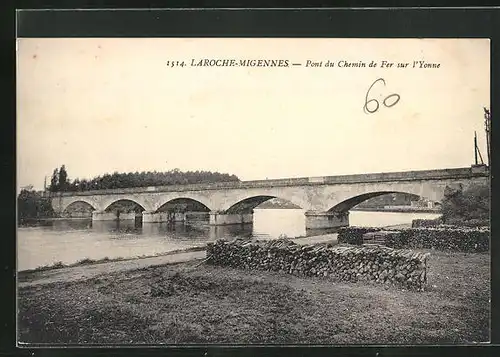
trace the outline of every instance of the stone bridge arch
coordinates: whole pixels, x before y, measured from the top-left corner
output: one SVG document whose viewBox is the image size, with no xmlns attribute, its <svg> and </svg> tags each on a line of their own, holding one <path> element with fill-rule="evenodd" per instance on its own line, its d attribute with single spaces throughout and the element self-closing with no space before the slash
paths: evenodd
<svg viewBox="0 0 500 357">
<path fill-rule="evenodd" d="M 60 214 L 62 217 L 69 218 L 75 217 L 84 218 L 92 217 L 92 212 L 97 209 L 90 203 L 83 200 L 75 200 L 64 207 Z"/>
<path fill-rule="evenodd" d="M 142 217 L 142 213 L 150 206 L 148 200 L 133 196 L 127 195 L 114 195 L 107 197 L 102 196 L 98 206 L 98 210 L 93 211 L 92 215 L 92 219 L 96 221 L 121 220 L 136 220 L 138 217 Z M 126 209 L 122 212 L 123 207 L 117 206 L 116 209 L 110 209 L 118 202 L 132 203 L 140 209 Z"/>
<path fill-rule="evenodd" d="M 417 183 L 413 182 L 383 183 L 366 184 L 348 187 L 345 190 L 337 188 L 334 193 L 325 192 L 323 197 L 325 198 L 319 205 L 318 210 L 326 212 L 345 212 L 362 202 L 375 197 L 387 194 L 395 193 L 399 193 L 415 195 L 427 200 L 434 202 L 441 202 L 444 197 L 444 194 L 447 187 L 450 187 L 449 183 L 440 181 L 422 182 Z M 329 187 L 325 190 L 331 190 Z M 452 186 L 460 186 L 460 184 Z"/>
<path fill-rule="evenodd" d="M 146 196 L 142 196 L 136 195 L 138 196 L 124 196 L 114 197 L 108 198 L 102 201 L 100 205 L 100 211 L 105 211 L 112 205 L 120 201 L 129 201 L 134 203 L 141 207 L 144 211 L 150 211 L 151 209 L 151 205 L 150 201 Z"/>
<path fill-rule="evenodd" d="M 345 226 L 349 226 L 349 210 L 358 204 L 368 199 L 387 194 L 394 193 L 402 193 L 415 195 L 433 202 L 438 202 L 442 201 L 446 187 L 449 187 L 450 183 L 442 180 L 426 181 L 386 182 L 362 183 L 358 184 L 325 186 L 320 189 L 316 189 L 311 202 L 313 209 L 305 213 L 306 217 L 306 226 L 309 228 L 325 228 Z M 453 183 L 452 186 L 457 186 L 457 183 Z"/>
<path fill-rule="evenodd" d="M 204 206 L 209 210 L 207 211 L 212 211 L 212 202 L 206 197 L 199 195 L 186 194 L 182 194 L 177 197 L 170 197 L 162 199 L 159 200 L 152 205 L 152 212 L 155 213 L 168 203 L 179 200 L 187 200 L 194 201 Z"/>
<path fill-rule="evenodd" d="M 387 191 L 381 191 L 375 192 L 367 193 L 352 197 L 339 203 L 332 207 L 327 210 L 327 212 L 346 212 L 350 210 L 354 207 L 363 202 L 370 199 L 388 194 L 400 193 L 401 194 L 412 194 L 407 192 Z"/>
<path fill-rule="evenodd" d="M 253 223 L 253 209 L 264 202 L 274 198 L 278 198 L 289 202 L 301 208 L 308 207 L 308 203 L 303 198 L 299 196 L 303 191 L 287 187 L 282 188 L 268 189 L 251 189 L 246 192 L 234 193 L 225 199 L 220 201 L 219 210 L 210 213 L 210 225 L 238 224 Z"/>
<path fill-rule="evenodd" d="M 289 202 L 305 210 L 309 209 L 310 203 L 307 196 L 307 192 L 304 190 L 291 187 L 280 187 L 282 188 L 262 189 L 255 189 L 244 191 L 240 193 L 231 195 L 230 197 L 227 197 L 219 207 L 220 212 L 229 213 L 235 213 L 240 212 L 249 213 L 260 204 L 274 198 L 278 198 Z"/>
<path fill-rule="evenodd" d="M 98 202 L 97 202 L 91 198 L 83 197 L 75 197 L 74 199 L 64 202 L 60 209 L 61 214 L 65 213 L 70 206 L 79 202 L 81 202 L 87 204 L 93 208 L 93 210 L 99 210 L 100 208 Z"/>
<path fill-rule="evenodd" d="M 225 213 L 229 214 L 246 213 L 250 213 L 259 205 L 271 199 L 276 198 L 275 196 L 260 195 L 258 196 L 254 196 L 246 198 L 237 202 L 228 208 Z"/>
</svg>

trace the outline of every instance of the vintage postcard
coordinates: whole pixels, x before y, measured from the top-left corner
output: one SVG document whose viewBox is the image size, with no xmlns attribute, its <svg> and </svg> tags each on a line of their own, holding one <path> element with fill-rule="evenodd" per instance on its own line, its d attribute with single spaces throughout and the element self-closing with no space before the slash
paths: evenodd
<svg viewBox="0 0 500 357">
<path fill-rule="evenodd" d="M 17 42 L 17 235 L 18 307 L 17 336 L 19 346 L 45 345 L 320 344 L 336 345 L 377 344 L 476 344 L 490 341 L 490 39 L 202 38 L 19 38 Z"/>
</svg>

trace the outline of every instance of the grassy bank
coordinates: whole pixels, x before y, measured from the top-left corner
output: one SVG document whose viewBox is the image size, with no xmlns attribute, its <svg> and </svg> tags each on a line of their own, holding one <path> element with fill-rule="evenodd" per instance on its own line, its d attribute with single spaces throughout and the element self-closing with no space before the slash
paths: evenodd
<svg viewBox="0 0 500 357">
<path fill-rule="evenodd" d="M 60 261 L 54 263 L 50 265 L 46 265 L 40 266 L 36 268 L 19 271 L 19 275 L 22 276 L 31 273 L 47 271 L 64 268 L 81 266 L 86 265 L 103 263 L 123 261 L 139 259 L 155 257 L 171 255 L 181 253 L 190 252 L 201 251 L 206 249 L 206 245 L 198 246 L 174 250 L 162 253 L 129 257 L 126 258 L 122 257 L 111 258 L 105 257 L 101 259 L 93 259 L 85 258 L 71 264 L 64 264 Z"/>
<path fill-rule="evenodd" d="M 161 344 L 206 343 L 240 344 L 253 343 L 375 344 L 468 343 L 489 340 L 490 258 L 488 254 L 447 253 L 431 251 L 428 276 L 430 289 L 420 293 L 405 291 L 390 286 L 343 283 L 337 283 L 321 278 L 304 278 L 277 273 L 248 271 L 210 266 L 193 262 L 106 275 L 85 281 L 49 284 L 19 289 L 19 341 L 29 343 Z"/>
</svg>

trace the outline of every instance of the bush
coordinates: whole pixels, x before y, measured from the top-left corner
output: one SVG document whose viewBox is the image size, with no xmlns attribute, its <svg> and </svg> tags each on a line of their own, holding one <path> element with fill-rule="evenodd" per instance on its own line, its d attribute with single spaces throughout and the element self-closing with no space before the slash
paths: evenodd
<svg viewBox="0 0 500 357">
<path fill-rule="evenodd" d="M 445 223 L 475 220 L 489 220 L 490 212 L 490 188 L 486 185 L 475 185 L 464 190 L 460 189 L 454 190 L 447 188 L 445 192 L 445 196 L 442 203 L 443 220 Z"/>
<path fill-rule="evenodd" d="M 55 213 L 50 202 L 49 198 L 42 197 L 40 193 L 32 190 L 23 189 L 18 196 L 17 200 L 18 218 L 20 223 L 24 223 L 30 220 L 44 218 L 50 218 L 55 216 Z"/>
</svg>

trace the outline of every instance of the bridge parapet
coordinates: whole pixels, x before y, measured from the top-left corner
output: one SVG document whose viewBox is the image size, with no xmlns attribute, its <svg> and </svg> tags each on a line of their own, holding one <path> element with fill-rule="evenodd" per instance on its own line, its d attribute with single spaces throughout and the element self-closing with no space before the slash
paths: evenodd
<svg viewBox="0 0 500 357">
<path fill-rule="evenodd" d="M 324 178 L 324 182 L 327 184 L 336 183 L 360 183 L 377 182 L 400 181 L 437 180 L 455 178 L 453 179 L 487 176 L 489 175 L 487 169 L 468 167 L 470 168 L 443 169 L 439 170 L 409 171 L 401 172 L 377 173 L 354 175 L 330 176 Z"/>
<path fill-rule="evenodd" d="M 177 192 L 232 189 L 241 189 L 274 187 L 303 186 L 347 184 L 383 182 L 411 181 L 426 180 L 437 180 L 479 177 L 489 177 L 489 170 L 485 167 L 470 167 L 466 168 L 397 172 L 331 176 L 309 177 L 263 180 L 223 182 L 203 184 L 172 185 L 164 186 L 124 188 L 85 191 L 79 192 L 66 192 L 51 194 L 56 197 L 61 196 L 86 196 L 120 194 L 128 194 L 152 192 Z"/>
</svg>

